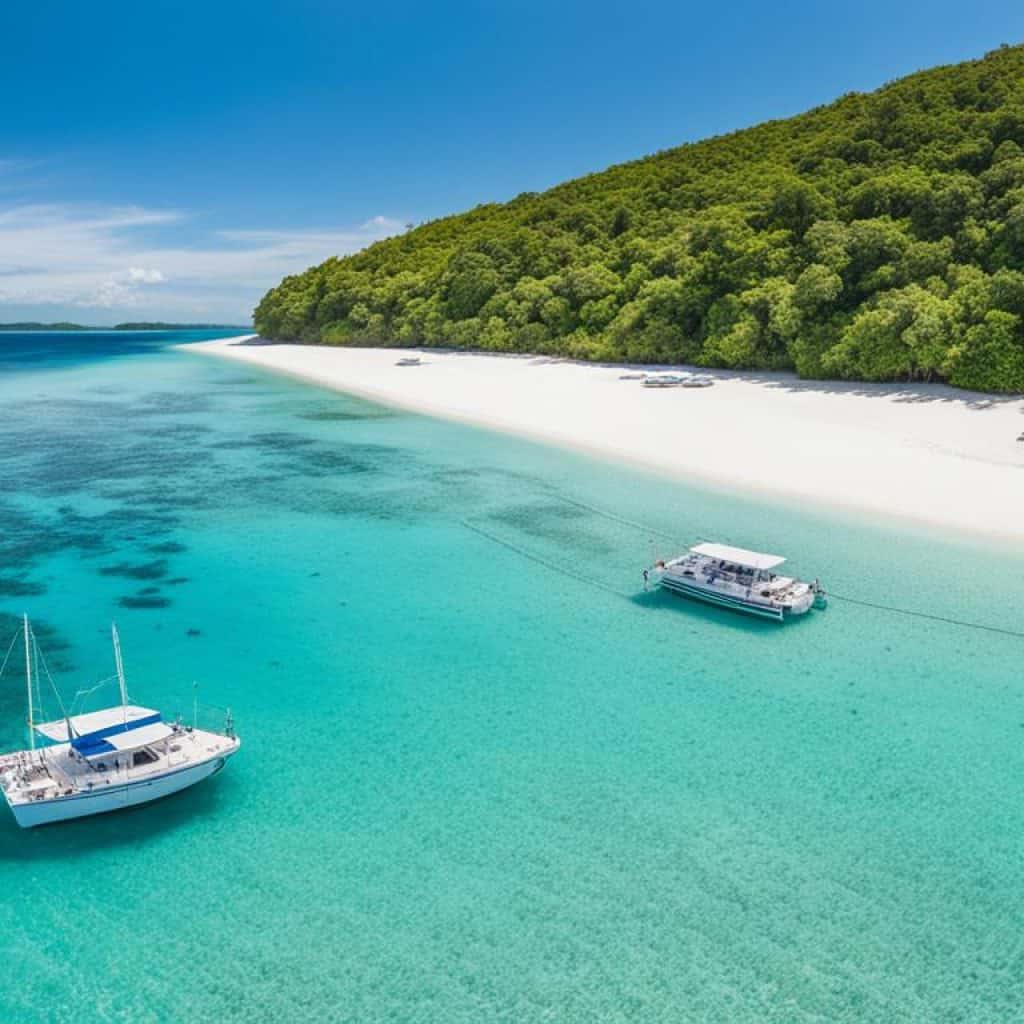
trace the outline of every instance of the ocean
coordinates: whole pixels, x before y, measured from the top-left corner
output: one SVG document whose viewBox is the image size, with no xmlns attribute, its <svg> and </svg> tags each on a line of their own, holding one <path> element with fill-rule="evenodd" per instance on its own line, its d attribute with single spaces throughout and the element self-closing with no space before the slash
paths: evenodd
<svg viewBox="0 0 1024 1024">
<path fill-rule="evenodd" d="M 243 747 L 224 772 L 189 791 L 139 809 L 24 832 L 0 805 L 0 1021 L 147 1021 L 638 1022 L 1011 1021 L 1024 1006 L 1024 553 L 987 542 L 683 484 L 542 445 L 396 410 L 170 347 L 213 333 L 0 335 L 0 658 L 27 611 L 65 701 L 114 672 L 108 630 L 117 620 L 132 698 L 188 717 L 193 698 L 232 709 Z M 641 569 L 703 537 L 789 555 L 791 568 L 847 598 L 782 627 L 642 590 Z M 16 648 L 0 685 L 0 751 L 25 746 L 23 663 Z M 75 706 L 92 707 L 117 699 L 107 683 Z"/>
</svg>

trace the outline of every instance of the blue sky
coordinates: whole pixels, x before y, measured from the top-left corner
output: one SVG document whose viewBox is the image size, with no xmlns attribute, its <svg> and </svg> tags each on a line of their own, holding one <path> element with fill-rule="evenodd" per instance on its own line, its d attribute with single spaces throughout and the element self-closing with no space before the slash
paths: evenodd
<svg viewBox="0 0 1024 1024">
<path fill-rule="evenodd" d="M 728 3 L 444 3 L 204 2 L 64 3 L 6 3 L 0 9 L 0 96 L 0 320 L 68 318 L 98 324 L 141 318 L 246 322 L 255 300 L 280 277 L 422 220 L 531 190 L 689 140 L 796 113 L 853 89 L 867 90 L 923 67 L 977 57 L 1004 42 L 1024 42 L 1024 4 L 1005 0 L 763 4 L 744 0 Z"/>
</svg>

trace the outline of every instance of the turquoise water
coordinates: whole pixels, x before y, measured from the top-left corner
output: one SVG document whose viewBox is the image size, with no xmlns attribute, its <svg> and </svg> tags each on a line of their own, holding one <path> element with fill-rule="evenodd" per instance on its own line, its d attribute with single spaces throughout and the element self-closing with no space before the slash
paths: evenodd
<svg viewBox="0 0 1024 1024">
<path fill-rule="evenodd" d="M 118 619 L 132 696 L 168 709 L 187 708 L 195 679 L 205 700 L 232 706 L 244 745 L 225 773 L 191 791 L 139 810 L 28 832 L 0 811 L 0 1021 L 526 1021 L 1003 1021 L 1020 1019 L 1024 995 L 1024 687 L 1022 639 L 840 603 L 785 628 L 639 591 L 639 567 L 701 535 L 780 552 L 842 594 L 1020 630 L 1024 605 L 1024 558 L 987 547 L 698 490 L 536 445 L 402 413 L 163 346 L 172 336 L 55 342 L 0 337 L 0 640 L 23 609 L 34 617 L 65 695 L 112 672 L 108 621 Z M 0 683 L 0 750 L 23 746 L 21 661 Z"/>
</svg>

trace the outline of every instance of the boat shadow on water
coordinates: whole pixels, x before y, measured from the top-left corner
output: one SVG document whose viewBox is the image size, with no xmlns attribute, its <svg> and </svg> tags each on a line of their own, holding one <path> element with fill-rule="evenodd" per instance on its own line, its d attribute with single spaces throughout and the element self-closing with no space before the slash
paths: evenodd
<svg viewBox="0 0 1024 1024">
<path fill-rule="evenodd" d="M 805 615 L 788 618 L 783 622 L 758 617 L 735 610 L 719 607 L 683 597 L 653 587 L 635 594 L 629 600 L 640 608 L 670 612 L 686 616 L 696 624 L 706 623 L 729 628 L 747 633 L 776 635 L 781 632 L 804 628 L 815 616 Z"/>
<path fill-rule="evenodd" d="M 134 844 L 138 846 L 152 840 L 159 841 L 167 834 L 183 827 L 195 827 L 198 823 L 219 818 L 236 802 L 238 779 L 228 772 L 218 772 L 214 778 L 156 801 L 101 814 L 55 822 L 30 829 L 20 829 L 10 813 L 0 814 L 0 862 L 48 859 L 65 860 L 70 856 Z"/>
</svg>

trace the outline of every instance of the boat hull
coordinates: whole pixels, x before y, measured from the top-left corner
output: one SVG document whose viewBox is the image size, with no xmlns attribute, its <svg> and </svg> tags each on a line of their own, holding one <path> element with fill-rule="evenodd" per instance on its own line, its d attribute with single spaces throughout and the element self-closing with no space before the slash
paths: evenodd
<svg viewBox="0 0 1024 1024">
<path fill-rule="evenodd" d="M 709 604 L 761 618 L 782 622 L 786 616 L 784 609 L 779 607 L 772 607 L 751 603 L 730 595 L 716 592 L 692 585 L 676 577 L 666 574 L 660 578 L 660 587 L 678 595 Z"/>
<path fill-rule="evenodd" d="M 150 779 L 143 779 L 119 785 L 110 785 L 69 796 L 22 803 L 16 802 L 10 805 L 17 824 L 23 828 L 29 828 L 119 810 L 149 802 L 183 790 L 217 773 L 235 751 L 235 749 L 197 764 L 189 765 Z"/>
</svg>

